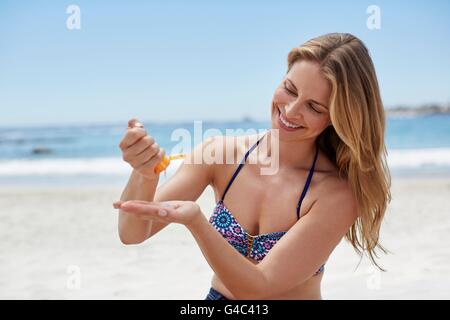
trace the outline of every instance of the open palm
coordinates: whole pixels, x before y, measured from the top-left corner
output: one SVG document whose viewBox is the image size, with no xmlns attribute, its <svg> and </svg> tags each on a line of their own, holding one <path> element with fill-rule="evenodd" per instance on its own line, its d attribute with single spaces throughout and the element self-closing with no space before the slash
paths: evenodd
<svg viewBox="0 0 450 320">
<path fill-rule="evenodd" d="M 146 220 L 152 220 L 164 222 L 170 222 L 182 224 L 187 226 L 198 217 L 202 214 L 200 207 L 194 201 L 175 201 L 153 202 L 138 200 L 130 200 L 128 201 L 118 201 L 113 203 L 114 208 L 122 210 L 125 213 L 131 214 L 139 218 Z"/>
</svg>

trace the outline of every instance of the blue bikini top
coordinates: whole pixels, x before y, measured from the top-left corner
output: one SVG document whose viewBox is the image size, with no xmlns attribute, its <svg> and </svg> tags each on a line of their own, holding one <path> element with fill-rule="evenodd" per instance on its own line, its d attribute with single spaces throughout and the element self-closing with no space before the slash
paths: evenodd
<svg viewBox="0 0 450 320">
<path fill-rule="evenodd" d="M 256 147 L 264 137 L 264 134 L 246 153 L 244 157 L 235 171 L 224 192 L 221 198 L 215 207 L 209 221 L 220 234 L 238 251 L 243 255 L 257 261 L 261 261 L 282 236 L 288 232 L 282 231 L 256 235 L 250 235 L 240 224 L 225 205 L 223 201 L 225 196 L 231 185 L 244 165 L 249 155 Z M 297 218 L 300 219 L 300 211 L 301 205 L 311 181 L 319 149 L 317 145 L 314 160 L 309 172 L 308 176 L 297 206 Z M 319 274 L 324 271 L 324 265 L 322 265 L 315 275 Z"/>
</svg>

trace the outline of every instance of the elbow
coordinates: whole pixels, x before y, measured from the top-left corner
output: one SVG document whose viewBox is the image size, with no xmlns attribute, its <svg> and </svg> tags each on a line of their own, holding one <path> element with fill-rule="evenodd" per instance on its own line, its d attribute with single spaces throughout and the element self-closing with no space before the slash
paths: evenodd
<svg viewBox="0 0 450 320">
<path fill-rule="evenodd" d="M 119 229 L 119 238 L 122 244 L 127 245 L 132 245 L 139 244 L 145 241 L 145 239 L 137 239 L 137 238 L 125 233 L 126 232 L 121 232 Z"/>
<path fill-rule="evenodd" d="M 119 236 L 121 243 L 125 245 L 132 245 L 141 243 L 143 241 L 137 241 L 133 239 L 128 238 L 123 236 Z"/>
<path fill-rule="evenodd" d="M 266 298 L 267 298 L 267 292 L 256 291 L 240 290 L 241 291 L 233 292 L 234 297 L 238 300 L 262 300 Z"/>
<path fill-rule="evenodd" d="M 267 281 L 265 279 L 259 282 L 257 286 L 253 286 L 252 288 L 242 288 L 242 287 L 232 292 L 235 298 L 239 300 L 263 300 L 269 298 L 271 290 L 270 291 L 270 286 L 267 285 Z"/>
<path fill-rule="evenodd" d="M 145 241 L 149 236 L 149 230 L 140 230 L 140 228 L 137 228 L 132 225 L 128 224 L 126 220 L 122 221 L 119 219 L 118 230 L 117 228 L 119 238 L 122 244 L 127 245 L 132 245 L 139 244 Z"/>
<path fill-rule="evenodd" d="M 251 293 L 242 293 L 240 294 L 236 294 L 234 295 L 237 300 L 260 300 L 261 298 L 260 299 L 259 295 Z"/>
<path fill-rule="evenodd" d="M 133 245 L 142 243 L 142 241 L 138 241 L 131 239 L 130 239 L 120 236 L 120 240 L 122 244 L 127 245 Z"/>
</svg>

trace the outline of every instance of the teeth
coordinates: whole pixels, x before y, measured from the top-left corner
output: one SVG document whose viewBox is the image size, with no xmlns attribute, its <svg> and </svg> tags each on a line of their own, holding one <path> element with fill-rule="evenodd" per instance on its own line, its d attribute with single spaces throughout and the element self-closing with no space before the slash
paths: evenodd
<svg viewBox="0 0 450 320">
<path fill-rule="evenodd" d="M 292 124 L 286 120 L 282 117 L 281 112 L 280 115 L 280 119 L 284 125 L 288 126 L 286 127 L 295 128 L 299 128 L 302 126 L 299 126 Z"/>
</svg>

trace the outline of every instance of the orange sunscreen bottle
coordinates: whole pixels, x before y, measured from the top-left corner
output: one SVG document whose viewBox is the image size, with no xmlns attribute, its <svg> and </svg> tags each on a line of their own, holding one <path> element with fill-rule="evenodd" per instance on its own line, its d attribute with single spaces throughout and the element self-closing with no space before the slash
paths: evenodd
<svg viewBox="0 0 450 320">
<path fill-rule="evenodd" d="M 158 174 L 159 173 L 165 170 L 169 165 L 171 160 L 179 159 L 182 158 L 186 157 L 186 154 L 174 154 L 176 155 L 171 155 L 169 156 L 165 155 L 162 161 L 155 167 L 154 172 Z"/>
<path fill-rule="evenodd" d="M 176 155 L 171 155 L 169 156 L 165 155 L 162 161 L 154 168 L 154 172 L 158 174 L 159 173 L 165 170 L 169 165 L 171 160 L 179 159 L 182 158 L 186 157 L 186 154 L 174 154 Z M 130 124 L 128 127 L 129 129 L 135 127 L 144 128 L 143 124 L 139 123 L 141 122 L 138 122 L 134 123 L 130 128 Z"/>
</svg>

